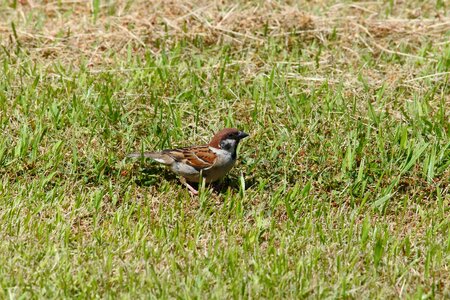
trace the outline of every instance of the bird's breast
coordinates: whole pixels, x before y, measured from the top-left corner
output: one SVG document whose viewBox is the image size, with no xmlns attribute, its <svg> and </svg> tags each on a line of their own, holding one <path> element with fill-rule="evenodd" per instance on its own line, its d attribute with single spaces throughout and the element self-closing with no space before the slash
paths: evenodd
<svg viewBox="0 0 450 300">
<path fill-rule="evenodd" d="M 233 157 L 232 153 L 222 149 L 210 148 L 217 156 L 217 158 L 213 166 L 203 171 L 203 176 L 208 182 L 212 182 L 220 179 L 226 175 L 230 171 L 234 165 L 236 161 L 236 157 Z"/>
</svg>

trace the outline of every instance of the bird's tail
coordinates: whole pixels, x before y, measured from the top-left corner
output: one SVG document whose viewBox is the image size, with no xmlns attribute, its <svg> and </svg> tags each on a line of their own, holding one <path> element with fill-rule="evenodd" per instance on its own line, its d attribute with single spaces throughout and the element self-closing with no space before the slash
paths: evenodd
<svg viewBox="0 0 450 300">
<path fill-rule="evenodd" d="M 160 152 L 138 152 L 134 153 L 131 153 L 126 157 L 131 158 L 151 158 L 156 161 L 162 164 L 169 165 L 173 163 L 174 159 L 168 155 Z"/>
</svg>

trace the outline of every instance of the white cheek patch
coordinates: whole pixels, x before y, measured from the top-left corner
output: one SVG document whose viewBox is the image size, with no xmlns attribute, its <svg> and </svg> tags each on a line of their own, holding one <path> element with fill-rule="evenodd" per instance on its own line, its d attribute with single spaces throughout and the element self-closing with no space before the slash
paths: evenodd
<svg viewBox="0 0 450 300">
<path fill-rule="evenodd" d="M 234 152 L 236 148 L 236 144 L 237 144 L 236 140 L 232 139 L 225 139 L 220 142 L 221 149 L 231 152 Z"/>
</svg>

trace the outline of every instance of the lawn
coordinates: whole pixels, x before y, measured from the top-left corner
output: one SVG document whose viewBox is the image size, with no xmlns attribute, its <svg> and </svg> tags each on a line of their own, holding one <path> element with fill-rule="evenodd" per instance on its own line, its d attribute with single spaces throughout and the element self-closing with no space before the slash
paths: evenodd
<svg viewBox="0 0 450 300">
<path fill-rule="evenodd" d="M 449 298 L 450 292 L 450 7 L 447 1 L 334 1 L 330 0 L 294 1 L 99 1 L 67 1 L 9 0 L 0 3 L 0 291 L 0 299 L 123 298 L 271 298 L 280 299 L 291 298 Z M 236 127 L 251 134 L 240 145 L 238 163 L 218 188 L 203 186 L 198 197 L 192 197 L 174 174 L 149 160 L 127 160 L 127 153 L 207 143 L 214 132 L 226 127 Z"/>
</svg>

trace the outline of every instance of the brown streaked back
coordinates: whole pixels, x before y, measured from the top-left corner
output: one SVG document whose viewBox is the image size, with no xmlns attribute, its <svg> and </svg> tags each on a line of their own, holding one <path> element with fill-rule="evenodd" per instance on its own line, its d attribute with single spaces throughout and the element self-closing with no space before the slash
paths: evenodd
<svg viewBox="0 0 450 300">
<path fill-rule="evenodd" d="M 208 145 L 202 146 L 183 148 L 167 150 L 162 151 L 162 153 L 172 157 L 175 161 L 182 162 L 195 168 L 196 169 L 208 168 L 212 166 L 215 162 L 217 157 L 209 148 Z"/>
</svg>

